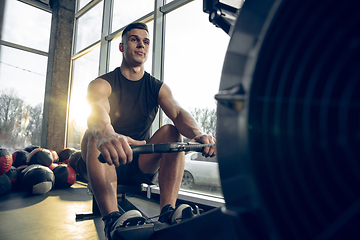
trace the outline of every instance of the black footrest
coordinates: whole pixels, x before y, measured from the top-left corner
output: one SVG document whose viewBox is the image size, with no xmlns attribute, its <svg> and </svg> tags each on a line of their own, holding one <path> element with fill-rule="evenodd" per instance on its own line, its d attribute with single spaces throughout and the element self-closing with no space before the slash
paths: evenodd
<svg viewBox="0 0 360 240">
<path fill-rule="evenodd" d="M 76 219 L 74 220 L 79 221 L 88 220 L 93 219 L 97 217 L 98 217 L 102 216 L 100 214 L 90 213 L 84 213 L 80 214 L 76 214 Z"/>
</svg>

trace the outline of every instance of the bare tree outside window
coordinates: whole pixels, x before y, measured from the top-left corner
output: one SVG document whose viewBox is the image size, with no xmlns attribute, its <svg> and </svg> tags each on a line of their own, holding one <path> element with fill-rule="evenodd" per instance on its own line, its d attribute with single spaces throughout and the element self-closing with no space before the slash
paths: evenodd
<svg viewBox="0 0 360 240">
<path fill-rule="evenodd" d="M 31 144 L 34 145 L 40 145 L 41 130 L 42 114 L 42 105 L 40 104 L 34 107 L 27 105 L 25 101 L 18 97 L 17 92 L 13 89 L 7 89 L 0 92 L 0 147 L 6 147 L 4 148 L 14 149 L 24 147 Z"/>
</svg>

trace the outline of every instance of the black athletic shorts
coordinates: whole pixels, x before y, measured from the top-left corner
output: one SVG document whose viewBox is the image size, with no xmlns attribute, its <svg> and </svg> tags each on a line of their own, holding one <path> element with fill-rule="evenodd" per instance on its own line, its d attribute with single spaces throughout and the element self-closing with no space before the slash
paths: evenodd
<svg viewBox="0 0 360 240">
<path fill-rule="evenodd" d="M 145 174 L 140 170 L 138 162 L 139 160 L 139 155 L 135 157 L 134 157 L 132 162 L 128 163 L 124 165 L 120 165 L 120 166 L 116 168 L 117 176 L 117 182 L 118 184 L 131 185 L 138 185 L 142 183 L 145 183 L 149 185 L 153 185 L 154 183 L 152 182 L 156 173 L 154 174 Z"/>
</svg>

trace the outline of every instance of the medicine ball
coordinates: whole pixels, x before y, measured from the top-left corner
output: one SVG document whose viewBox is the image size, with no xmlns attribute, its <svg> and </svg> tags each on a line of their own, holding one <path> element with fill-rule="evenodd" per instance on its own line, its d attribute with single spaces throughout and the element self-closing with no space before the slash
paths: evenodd
<svg viewBox="0 0 360 240">
<path fill-rule="evenodd" d="M 77 161 L 76 170 L 77 168 L 77 173 L 81 180 L 83 180 L 85 182 L 89 182 L 88 174 L 87 171 L 87 167 L 85 161 L 81 158 Z"/>
<path fill-rule="evenodd" d="M 54 174 L 49 168 L 41 165 L 37 165 L 37 166 L 30 169 L 26 172 L 22 178 L 22 185 L 23 187 L 29 194 L 38 195 L 46 194 L 48 192 L 53 188 L 55 179 Z"/>
<path fill-rule="evenodd" d="M 30 167 L 27 165 L 22 165 L 16 168 L 19 170 L 19 173 L 27 167 Z"/>
<path fill-rule="evenodd" d="M 82 160 L 81 151 L 77 151 L 75 152 L 69 157 L 69 161 L 68 164 L 74 169 L 76 173 L 78 173 L 77 168 L 77 162 L 80 160 Z"/>
<path fill-rule="evenodd" d="M 36 164 L 40 164 L 44 166 L 49 167 L 53 161 L 53 156 L 51 152 L 47 149 L 41 148 L 36 148 L 30 153 L 27 160 L 27 164 L 29 165 Z"/>
<path fill-rule="evenodd" d="M 51 153 L 53 158 L 53 162 L 57 163 L 59 160 L 59 158 L 57 152 L 54 150 L 49 149 L 49 150 Z"/>
<path fill-rule="evenodd" d="M 25 174 L 25 173 L 31 169 L 36 168 L 43 165 L 38 164 L 33 164 L 29 166 L 25 165 L 23 165 L 17 168 L 19 172 L 18 177 L 17 183 L 18 182 L 22 187 L 22 179 Z"/>
<path fill-rule="evenodd" d="M 4 175 L 0 175 L 0 197 L 7 195 L 9 192 L 10 194 L 11 188 L 11 181 L 9 177 L 5 174 Z"/>
<path fill-rule="evenodd" d="M 30 145 L 25 148 L 23 149 L 29 153 L 31 153 L 34 149 L 39 148 L 41 147 L 39 146 L 34 145 Z"/>
<path fill-rule="evenodd" d="M 10 170 L 5 174 L 10 178 L 12 185 L 12 186 L 16 186 L 14 185 L 16 184 L 19 173 L 19 171 L 16 167 L 12 166 L 11 166 Z"/>
<path fill-rule="evenodd" d="M 21 181 L 21 177 L 23 176 L 22 171 L 26 168 L 30 166 L 27 165 L 22 165 L 18 167 L 17 168 L 18 173 L 17 180 L 18 185 L 20 185 Z"/>
<path fill-rule="evenodd" d="M 50 170 L 52 170 L 56 168 L 59 164 L 57 163 L 52 163 L 49 167 Z"/>
<path fill-rule="evenodd" d="M 29 153 L 27 151 L 23 150 L 17 150 L 19 151 L 15 151 L 12 155 L 13 159 L 13 163 L 12 165 L 16 167 L 16 168 L 22 165 L 26 165 L 27 164 L 26 162 L 29 155 Z"/>
<path fill-rule="evenodd" d="M 66 164 L 62 164 L 53 169 L 53 172 L 55 176 L 55 185 L 53 185 L 57 188 L 68 188 L 75 183 L 76 179 L 76 174 L 74 169 L 70 166 Z"/>
<path fill-rule="evenodd" d="M 1 148 L 0 149 L 0 175 L 2 175 L 6 173 L 11 168 L 13 161 L 12 156 L 7 149 Z"/>
<path fill-rule="evenodd" d="M 59 152 L 58 157 L 59 155 L 59 162 L 69 163 L 68 162 L 69 158 L 75 151 L 76 153 L 76 149 L 72 148 L 67 148 L 63 149 L 63 150 Z"/>
</svg>

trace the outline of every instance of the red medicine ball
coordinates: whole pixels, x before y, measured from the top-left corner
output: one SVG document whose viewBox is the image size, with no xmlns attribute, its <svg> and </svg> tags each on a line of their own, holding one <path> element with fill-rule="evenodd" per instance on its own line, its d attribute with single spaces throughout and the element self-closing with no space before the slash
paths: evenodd
<svg viewBox="0 0 360 240">
<path fill-rule="evenodd" d="M 54 150 L 49 149 L 49 150 L 51 153 L 53 157 L 53 162 L 57 163 L 59 160 L 59 158 L 57 152 Z"/>
<path fill-rule="evenodd" d="M 9 171 L 12 165 L 13 161 L 12 156 L 7 149 L 1 148 L 0 149 L 0 175 L 2 175 Z"/>
<path fill-rule="evenodd" d="M 55 187 L 58 188 L 68 188 L 75 183 L 76 179 L 76 174 L 74 169 L 70 166 L 65 164 L 62 164 L 53 169 L 53 170 L 55 177 Z"/>
<path fill-rule="evenodd" d="M 69 158 L 75 151 L 76 153 L 76 149 L 72 148 L 66 148 L 64 149 L 58 153 L 59 161 L 60 162 L 68 163 Z"/>
<path fill-rule="evenodd" d="M 47 149 L 41 148 L 36 148 L 30 153 L 27 160 L 27 164 L 30 165 L 35 164 L 39 164 L 48 167 L 52 164 L 53 160 L 53 156 L 51 152 Z"/>
<path fill-rule="evenodd" d="M 15 151 L 12 155 L 13 159 L 13 163 L 12 165 L 16 167 L 16 168 L 22 165 L 26 165 L 26 163 L 29 153 L 27 151 L 23 150 L 17 150 L 19 151 Z"/>
<path fill-rule="evenodd" d="M 29 194 L 38 195 L 46 194 L 48 192 L 53 188 L 55 179 L 54 174 L 49 168 L 41 165 L 37 165 L 37 167 L 32 168 L 26 172 L 22 178 L 22 185 L 23 187 Z"/>
<path fill-rule="evenodd" d="M 77 151 L 75 152 L 69 157 L 69 161 L 68 164 L 74 169 L 76 173 L 78 173 L 77 168 L 77 162 L 80 160 L 82 160 L 81 151 Z"/>
<path fill-rule="evenodd" d="M 50 169 L 52 170 L 58 166 L 58 163 L 53 163 L 49 166 L 49 170 Z"/>
<path fill-rule="evenodd" d="M 23 149 L 29 153 L 31 153 L 34 149 L 39 148 L 41 147 L 34 145 L 30 145 L 25 148 Z"/>
</svg>

